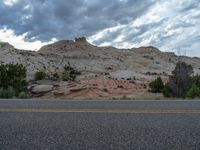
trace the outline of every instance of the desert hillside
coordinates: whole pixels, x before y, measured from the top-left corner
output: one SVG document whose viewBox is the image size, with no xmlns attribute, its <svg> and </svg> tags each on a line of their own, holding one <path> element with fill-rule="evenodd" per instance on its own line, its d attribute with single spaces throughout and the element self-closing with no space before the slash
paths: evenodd
<svg viewBox="0 0 200 150">
<path fill-rule="evenodd" d="M 67 40 L 59 41 L 43 47 L 37 51 L 28 51 L 16 49 L 8 43 L 0 43 L 0 63 L 6 64 L 13 63 L 13 64 L 18 63 L 25 65 L 27 69 L 27 78 L 29 81 L 34 80 L 34 76 L 37 71 L 44 71 L 49 74 L 62 73 L 63 69 L 66 64 L 71 64 L 71 66 L 81 72 L 81 74 L 76 82 L 61 82 L 57 83 L 53 82 L 37 83 L 39 86 L 34 89 L 36 95 L 40 96 L 40 91 L 47 93 L 48 96 L 54 96 L 77 97 L 82 97 L 82 96 L 95 98 L 98 97 L 104 97 L 129 94 L 133 95 L 138 94 L 138 89 L 143 93 L 146 91 L 147 85 L 150 81 L 160 75 L 164 80 L 170 75 L 176 64 L 179 59 L 185 62 L 192 65 L 196 73 L 200 73 L 200 58 L 192 58 L 184 56 L 178 57 L 173 53 L 165 53 L 154 47 L 144 47 L 128 49 L 119 49 L 112 47 L 98 47 L 91 44 L 83 37 L 73 40 Z M 127 79 L 130 81 L 127 83 Z"/>
<path fill-rule="evenodd" d="M 98 47 L 91 44 L 87 42 L 86 38 L 82 37 L 74 40 L 67 40 L 59 41 L 53 44 L 47 45 L 43 47 L 37 51 L 26 51 L 17 49 L 12 46 L 8 43 L 0 43 L 0 62 L 5 64 L 10 63 L 20 63 L 24 64 L 27 68 L 28 72 L 28 79 L 32 79 L 35 72 L 39 70 L 46 70 L 48 73 L 61 72 L 63 68 L 63 66 L 69 63 L 78 70 L 81 71 L 84 76 L 90 76 L 101 75 L 105 73 L 109 73 L 111 77 L 120 78 L 130 78 L 132 77 L 140 79 L 145 78 L 149 78 L 149 75 L 161 74 L 162 75 L 169 75 L 173 69 L 178 59 L 181 59 L 194 67 L 196 73 L 200 73 L 199 63 L 200 65 L 200 58 L 180 57 L 178 58 L 175 54 L 171 53 L 166 53 L 162 52 L 156 48 L 152 47 L 144 47 L 128 49 L 119 49 L 112 47 Z"/>
</svg>

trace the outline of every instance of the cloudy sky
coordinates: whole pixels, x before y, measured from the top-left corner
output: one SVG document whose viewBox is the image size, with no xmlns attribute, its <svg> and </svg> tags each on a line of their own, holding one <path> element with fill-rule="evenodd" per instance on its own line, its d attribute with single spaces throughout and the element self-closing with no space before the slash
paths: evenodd
<svg viewBox="0 0 200 150">
<path fill-rule="evenodd" d="M 9 42 L 18 48 L 35 50 L 46 44 L 51 43 L 57 40 L 66 39 L 74 39 L 75 37 L 86 36 L 90 42 L 96 45 L 105 46 L 110 45 L 121 48 L 127 48 L 152 45 L 159 48 L 163 51 L 177 51 L 178 49 L 190 56 L 200 56 L 200 0 L 0 0 L 0 41 Z"/>
</svg>

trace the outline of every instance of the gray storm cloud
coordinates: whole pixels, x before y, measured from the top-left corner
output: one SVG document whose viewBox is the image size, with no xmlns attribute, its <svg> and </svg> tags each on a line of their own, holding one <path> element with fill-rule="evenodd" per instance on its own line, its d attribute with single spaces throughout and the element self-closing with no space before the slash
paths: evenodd
<svg viewBox="0 0 200 150">
<path fill-rule="evenodd" d="M 121 24 L 125 24 L 128 22 L 137 18 L 146 12 L 149 7 L 153 4 L 151 0 L 147 0 L 143 1 L 139 0 L 123 0 L 119 1 L 115 0 L 91 0 L 67 0 L 69 1 L 63 0 L 18 0 L 12 7 L 5 5 L 1 0 L 0 5 L 0 10 L 5 15 L 1 15 L 0 20 L 0 25 L 1 27 L 5 26 L 14 30 L 18 34 L 28 33 L 27 38 L 35 37 L 40 40 L 44 41 L 49 40 L 53 37 L 58 39 L 71 38 L 82 35 L 89 36 L 103 29 Z"/>
<path fill-rule="evenodd" d="M 192 55 L 200 54 L 200 45 L 199 41 L 200 33 L 200 4 L 199 0 L 168 0 L 170 1 L 157 0 L 80 0 L 18 0 L 12 5 L 6 5 L 5 0 L 1 0 L 0 3 L 0 29 L 6 28 L 11 29 L 15 32 L 16 36 L 26 33 L 25 40 L 30 42 L 31 41 L 38 40 L 42 42 L 47 42 L 54 38 L 58 40 L 65 39 L 72 39 L 79 36 L 87 36 L 94 44 L 101 45 L 111 45 L 119 47 L 129 47 L 149 45 L 155 46 L 162 49 L 172 51 L 176 49 L 186 49 L 190 51 Z M 113 30 L 112 28 L 117 28 Z"/>
</svg>

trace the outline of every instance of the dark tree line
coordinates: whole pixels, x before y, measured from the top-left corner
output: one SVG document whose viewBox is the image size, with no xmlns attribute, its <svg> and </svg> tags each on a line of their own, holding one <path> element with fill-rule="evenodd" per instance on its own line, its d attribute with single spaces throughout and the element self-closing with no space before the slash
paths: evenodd
<svg viewBox="0 0 200 150">
<path fill-rule="evenodd" d="M 193 66 L 187 64 L 184 62 L 178 62 L 176 65 L 175 69 L 172 71 L 172 75 L 169 78 L 169 82 L 164 85 L 160 77 L 158 78 L 154 81 L 149 84 L 149 86 L 151 90 L 151 92 L 157 93 L 162 92 L 163 93 L 165 97 L 178 97 L 183 98 L 187 97 L 191 98 L 200 97 L 200 78 L 197 74 L 197 76 L 194 76 Z"/>
</svg>

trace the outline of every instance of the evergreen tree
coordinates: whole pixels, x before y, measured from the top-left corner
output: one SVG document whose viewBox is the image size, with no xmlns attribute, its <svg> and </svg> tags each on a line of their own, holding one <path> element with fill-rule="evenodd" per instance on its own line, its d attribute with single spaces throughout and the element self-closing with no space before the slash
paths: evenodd
<svg viewBox="0 0 200 150">
<path fill-rule="evenodd" d="M 164 85 L 162 80 L 161 77 L 158 77 L 158 78 L 150 83 L 149 86 L 151 90 L 151 92 L 156 93 L 161 93 L 163 91 Z"/>
</svg>

